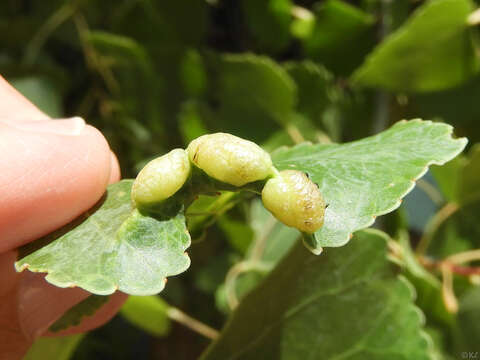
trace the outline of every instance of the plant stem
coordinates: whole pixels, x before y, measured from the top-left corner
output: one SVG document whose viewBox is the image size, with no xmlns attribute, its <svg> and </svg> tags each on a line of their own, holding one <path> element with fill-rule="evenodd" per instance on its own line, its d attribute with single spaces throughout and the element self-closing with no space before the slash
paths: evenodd
<svg viewBox="0 0 480 360">
<path fill-rule="evenodd" d="M 452 262 L 449 257 L 443 260 L 439 261 L 434 261 L 425 257 L 419 257 L 419 261 L 425 268 L 430 269 L 439 269 L 443 266 L 448 266 L 452 272 L 457 275 L 468 276 L 476 275 L 480 275 L 480 267 L 466 266 L 462 266 Z M 451 257 L 456 257 L 457 255 L 461 255 L 464 253 L 459 253 L 461 254 L 456 254 Z M 478 258 L 473 258 L 475 259 L 470 259 L 470 261 L 479 260 Z"/>
<path fill-rule="evenodd" d="M 448 311 L 452 313 L 458 312 L 458 302 L 453 289 L 453 280 L 451 268 L 446 263 L 441 266 L 442 278 L 443 278 L 442 285 L 442 294 L 443 300 Z"/>
<path fill-rule="evenodd" d="M 207 325 L 191 317 L 179 309 L 174 307 L 170 307 L 167 311 L 167 314 L 169 318 L 177 322 L 206 337 L 207 338 L 214 340 L 219 337 L 219 332 Z"/>
<path fill-rule="evenodd" d="M 460 264 L 468 262 L 480 260 L 480 249 L 476 249 L 476 250 L 467 251 L 459 253 L 450 256 L 445 260 L 447 261 L 454 264 Z"/>
<path fill-rule="evenodd" d="M 431 184 L 427 181 L 423 179 L 419 179 L 418 181 L 417 179 L 417 185 L 432 201 L 435 205 L 440 206 L 445 202 L 443 197 L 439 191 Z"/>
<path fill-rule="evenodd" d="M 433 236 L 441 224 L 459 209 L 459 206 L 455 203 L 448 203 L 434 215 L 427 224 L 424 232 L 416 248 L 416 253 L 418 257 L 424 254 L 428 248 L 433 237 Z"/>
<path fill-rule="evenodd" d="M 74 14 L 77 9 L 79 1 L 67 1 L 55 12 L 54 12 L 35 34 L 34 36 L 27 45 L 24 57 L 22 63 L 28 65 L 32 65 L 37 57 L 38 53 L 50 35 L 63 23 Z"/>
<path fill-rule="evenodd" d="M 297 144 L 304 142 L 305 142 L 305 140 L 303 136 L 299 130 L 296 126 L 292 124 L 288 124 L 286 128 L 286 130 L 288 134 L 294 143 Z"/>
<path fill-rule="evenodd" d="M 256 270 L 264 272 L 270 270 L 270 267 L 261 263 L 260 261 L 256 260 L 246 260 L 238 263 L 233 266 L 228 272 L 225 279 L 225 291 L 228 305 L 232 311 L 238 306 L 239 302 L 236 292 L 236 281 L 239 275 L 252 270 Z"/>
</svg>

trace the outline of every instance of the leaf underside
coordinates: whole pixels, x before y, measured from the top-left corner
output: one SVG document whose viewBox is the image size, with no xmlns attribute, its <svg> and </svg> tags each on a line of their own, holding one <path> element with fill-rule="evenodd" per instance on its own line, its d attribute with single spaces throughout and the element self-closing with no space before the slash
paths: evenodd
<svg viewBox="0 0 480 360">
<path fill-rule="evenodd" d="M 219 339 L 213 343 L 201 359 L 205 360 L 294 359 L 338 359 L 373 360 L 396 359 L 400 360 L 429 359 L 430 343 L 422 330 L 423 316 L 413 303 L 413 290 L 407 281 L 397 274 L 397 269 L 387 258 L 387 248 L 386 235 L 376 230 L 365 230 L 356 233 L 352 241 L 342 249 L 328 249 L 321 257 L 314 256 L 298 244 L 294 249 L 255 290 L 245 297 L 227 324 Z"/>
<path fill-rule="evenodd" d="M 106 195 L 94 209 L 75 221 L 76 228 L 69 225 L 70 231 L 60 230 L 37 242 L 54 241 L 22 258 L 15 265 L 18 272 L 27 268 L 32 272 L 47 272 L 46 281 L 60 287 L 71 287 L 78 286 L 94 294 L 107 295 L 119 290 L 132 295 L 148 295 L 160 292 L 165 287 L 166 277 L 181 273 L 189 267 L 190 261 L 185 251 L 190 244 L 190 237 L 187 230 L 183 213 L 167 219 L 159 219 L 144 215 L 132 208 L 130 198 L 131 180 L 125 180 L 108 187 Z"/>
<path fill-rule="evenodd" d="M 304 143 L 291 148 L 282 148 L 272 154 L 274 164 L 279 170 L 294 169 L 308 173 L 313 182 L 317 183 L 328 205 L 325 215 L 324 226 L 314 234 L 318 247 L 337 247 L 346 244 L 353 232 L 369 226 L 374 222 L 375 217 L 392 211 L 400 205 L 401 199 L 413 188 L 415 180 L 424 175 L 430 164 L 442 165 L 461 152 L 467 143 L 466 139 L 452 139 L 452 126 L 415 119 L 410 121 L 401 121 L 382 133 L 354 142 L 343 144 L 310 144 Z"/>
</svg>

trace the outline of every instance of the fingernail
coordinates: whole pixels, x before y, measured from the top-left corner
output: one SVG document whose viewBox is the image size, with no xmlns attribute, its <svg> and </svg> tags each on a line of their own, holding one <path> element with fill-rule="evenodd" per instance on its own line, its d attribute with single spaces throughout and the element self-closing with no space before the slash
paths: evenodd
<svg viewBox="0 0 480 360">
<path fill-rule="evenodd" d="M 39 120 L 30 121 L 26 121 L 0 120 L 2 123 L 20 130 L 36 132 L 37 133 L 45 133 L 61 135 L 74 136 L 80 135 L 85 127 L 85 122 L 82 118 L 78 117 L 71 117 L 73 118 L 61 119 L 57 119 L 38 121 Z"/>
</svg>

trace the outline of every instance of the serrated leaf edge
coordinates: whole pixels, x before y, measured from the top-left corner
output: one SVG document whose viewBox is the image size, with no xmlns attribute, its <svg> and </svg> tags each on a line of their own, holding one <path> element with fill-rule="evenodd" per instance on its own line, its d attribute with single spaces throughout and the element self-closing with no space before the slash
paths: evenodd
<svg viewBox="0 0 480 360">
<path fill-rule="evenodd" d="M 16 271 L 20 273 L 27 269 L 32 272 L 37 273 L 42 273 L 46 274 L 44 279 L 49 283 L 60 288 L 72 288 L 79 287 L 93 294 L 100 295 L 110 295 L 117 291 L 124 291 L 125 289 L 121 287 L 116 283 L 112 286 L 110 290 L 104 291 L 99 291 L 85 286 L 81 286 L 74 282 L 62 282 L 55 278 L 55 272 L 51 272 L 46 269 L 32 267 L 30 263 L 23 263 L 21 266 L 17 260 L 14 264 Z M 189 239 L 185 246 L 183 255 L 186 259 L 185 267 L 177 272 L 169 274 L 166 276 L 161 278 L 160 283 L 161 285 L 153 290 L 146 292 L 133 292 L 130 290 L 124 292 L 133 295 L 144 296 L 157 294 L 163 291 L 168 280 L 167 278 L 171 276 L 175 276 L 187 270 L 191 264 L 191 260 L 186 250 L 191 244 L 191 237 L 187 230 L 188 239 Z"/>
<path fill-rule="evenodd" d="M 468 142 L 468 139 L 464 137 L 460 138 L 453 138 L 452 136 L 454 128 L 450 125 L 445 123 L 434 122 L 430 120 L 423 120 L 419 118 L 408 120 L 404 119 L 397 122 L 387 129 L 385 131 L 392 129 L 403 124 L 411 122 L 424 123 L 428 125 L 440 126 L 445 128 L 445 136 L 450 138 L 459 144 L 459 148 L 455 153 L 440 160 L 429 161 L 418 175 L 411 179 L 409 188 L 404 193 L 400 195 L 396 203 L 389 208 L 372 216 L 370 221 L 363 226 L 355 230 L 356 231 L 370 227 L 374 223 L 377 216 L 381 216 L 396 210 L 401 204 L 404 197 L 414 189 L 417 180 L 424 176 L 431 165 L 442 165 L 456 157 L 456 156 L 462 152 Z M 283 146 L 272 152 L 272 156 L 278 153 L 281 153 L 288 150 L 300 147 L 311 146 L 311 143 L 307 142 L 292 146 Z M 345 245 L 351 239 L 353 232 L 348 234 L 343 242 L 334 245 L 322 246 L 325 247 L 340 247 Z M 309 247 L 307 247 L 313 254 L 318 255 L 318 251 L 314 251 Z M 362 141 L 368 138 L 363 138 L 346 144 L 350 144 L 358 141 Z M 342 144 L 329 144 L 328 146 L 341 146 Z M 372 137 L 382 134 L 380 133 L 372 136 Z M 319 144 L 313 144 L 314 146 Z"/>
</svg>

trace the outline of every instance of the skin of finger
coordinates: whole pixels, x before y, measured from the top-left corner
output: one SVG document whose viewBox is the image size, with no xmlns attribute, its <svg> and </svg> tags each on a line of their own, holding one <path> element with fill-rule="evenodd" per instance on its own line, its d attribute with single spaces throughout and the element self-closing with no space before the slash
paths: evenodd
<svg viewBox="0 0 480 360">
<path fill-rule="evenodd" d="M 0 252 L 13 249 L 48 233 L 69 222 L 95 204 L 102 195 L 111 177 L 111 152 L 105 139 L 99 131 L 87 125 L 79 136 L 69 136 L 25 131 L 0 124 L 0 153 L 9 154 L 0 158 L 0 187 L 2 195 L 0 199 Z"/>
<path fill-rule="evenodd" d="M 113 152 L 111 152 L 111 156 L 110 161 L 111 159 L 110 171 L 110 175 L 109 184 L 111 184 L 117 182 L 121 179 L 121 171 L 120 166 L 118 160 L 116 156 Z"/>
<path fill-rule="evenodd" d="M 23 120 L 21 119 L 36 120 L 49 119 L 49 117 L 32 104 L 15 89 L 0 75 L 0 118 L 16 119 Z"/>
<path fill-rule="evenodd" d="M 93 315 L 89 316 L 82 320 L 81 324 L 56 333 L 49 333 L 47 329 L 69 309 L 88 297 L 91 294 L 79 288 L 71 288 L 65 289 L 59 288 L 50 284 L 44 280 L 44 274 L 35 274 L 27 271 L 23 274 L 19 288 L 18 303 L 18 316 L 22 331 L 28 341 L 32 341 L 36 337 L 45 335 L 54 336 L 60 336 L 83 332 L 93 329 L 103 324 L 111 319 L 118 311 L 128 297 L 125 293 L 117 292 L 111 296 L 108 302 L 104 305 Z M 109 183 L 117 182 L 120 178 L 120 171 L 116 158 L 113 154 L 110 159 L 113 170 Z"/>
<path fill-rule="evenodd" d="M 15 272 L 13 264 L 17 255 L 15 250 L 0 254 L 0 346 L 0 359 L 21 359 L 28 349 L 32 342 L 26 339 L 20 327 L 17 309 L 18 299 L 18 293 L 19 281 L 22 275 Z"/>
<path fill-rule="evenodd" d="M 23 325 L 26 333 L 35 335 L 61 336 L 83 332 L 93 329 L 103 324 L 108 321 L 116 314 L 128 297 L 126 294 L 119 292 L 114 293 L 110 298 L 108 302 L 101 307 L 94 315 L 89 316 L 82 320 L 81 324 L 56 333 L 44 332 L 50 325 L 62 316 L 65 311 L 64 309 L 69 309 L 90 295 L 91 294 L 79 289 L 61 289 L 61 297 L 57 296 L 58 288 L 47 283 L 40 274 L 33 274 L 35 279 L 35 286 L 27 285 L 22 287 L 27 289 L 32 287 L 38 290 L 38 296 L 43 299 L 52 299 L 54 304 L 43 302 L 38 307 L 34 306 L 37 301 L 32 296 L 32 307 L 36 307 L 33 316 L 36 316 L 34 322 L 30 321 L 28 325 Z M 111 152 L 111 175 L 109 183 L 114 183 L 120 180 L 120 168 L 116 156 Z M 53 308 L 55 311 L 48 311 Z M 25 315 L 28 311 L 22 313 Z M 81 293 L 80 297 L 76 296 Z"/>
<path fill-rule="evenodd" d="M 21 280 L 26 274 L 19 274 L 14 271 L 13 264 L 16 254 L 13 250 L 0 255 L 0 280 L 1 285 L 0 290 L 0 358 L 19 359 L 23 356 L 32 342 L 32 339 L 27 339 L 21 328 L 17 309 L 19 302 L 18 296 L 22 293 L 19 289 Z M 14 89 L 0 76 L 0 118 L 22 121 L 47 120 L 47 116 L 27 100 Z M 103 306 L 99 313 L 89 318 L 79 326 L 68 330 L 73 332 L 87 330 L 97 326 L 108 320 L 119 309 L 127 295 L 119 293 L 113 295 L 109 303 Z M 65 305 L 66 310 L 86 297 L 88 293 L 78 289 L 63 289 L 64 293 L 58 297 Z M 110 159 L 111 168 L 109 182 L 114 182 L 120 180 L 120 171 L 117 160 L 112 153 Z M 41 291 L 40 297 L 37 301 L 47 295 L 49 291 L 58 291 L 41 279 L 45 290 Z M 54 317 L 59 318 L 63 312 L 59 312 Z M 43 313 L 42 306 L 38 310 Z M 8 149 L 10 154 L 12 149 Z M 68 292 L 69 296 L 64 296 Z"/>
<path fill-rule="evenodd" d="M 103 305 L 100 309 L 96 311 L 94 315 L 86 317 L 82 320 L 81 324 L 77 326 L 73 326 L 67 329 L 54 333 L 48 331 L 43 335 L 50 336 L 61 336 L 70 335 L 87 331 L 94 329 L 102 325 L 107 322 L 113 318 L 123 305 L 127 299 L 128 295 L 118 291 L 112 295 L 111 295 L 107 303 Z"/>
</svg>

